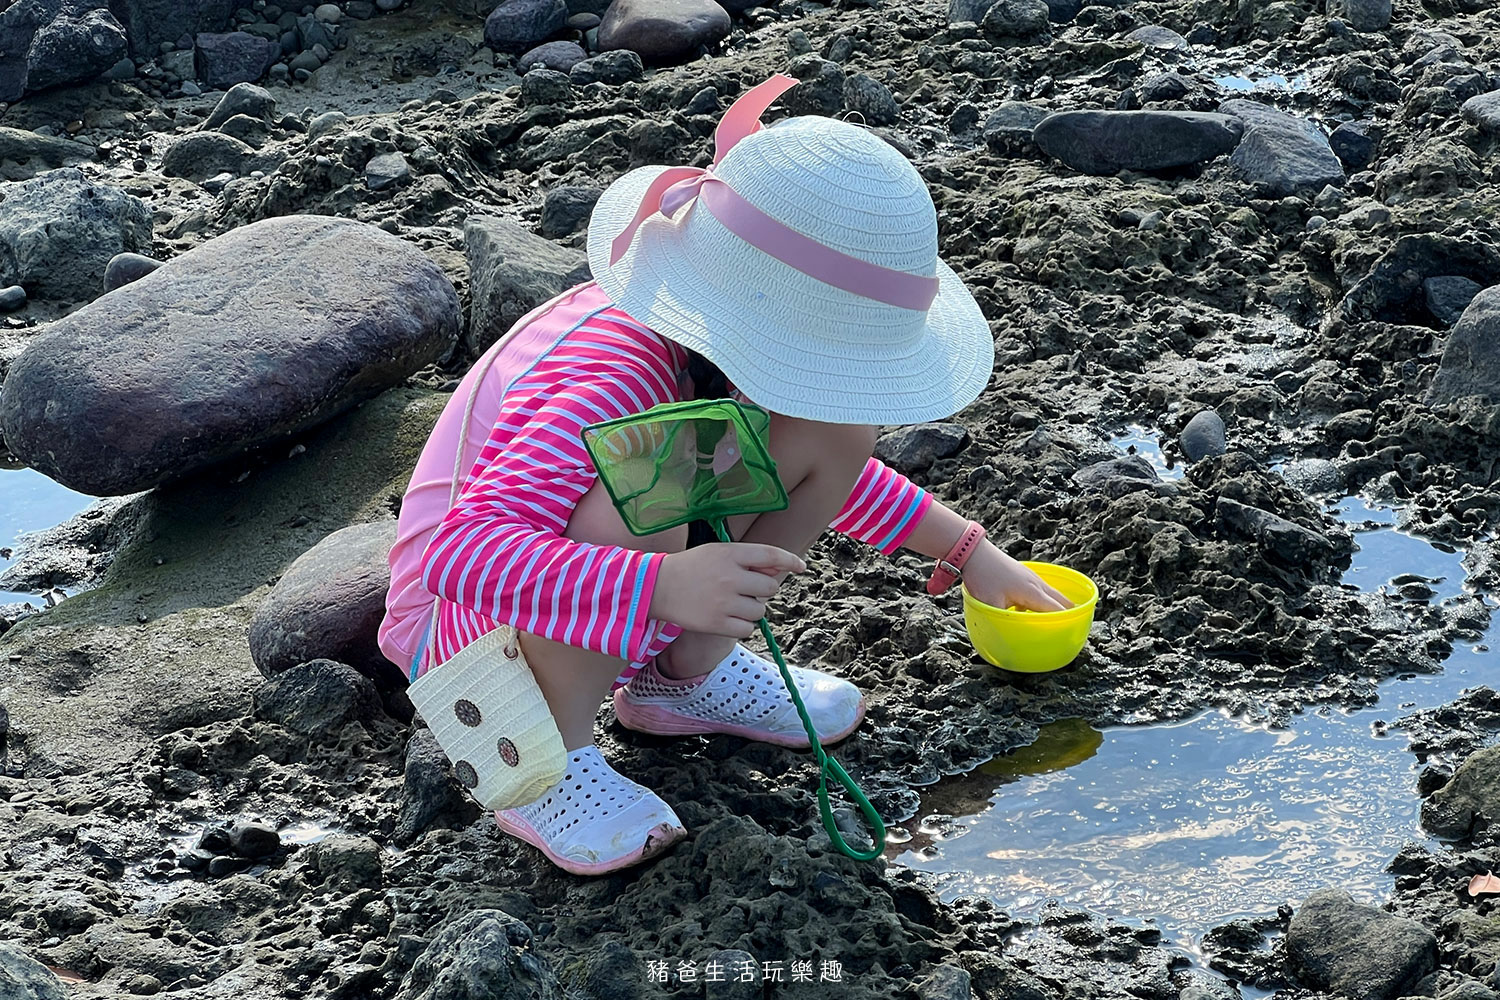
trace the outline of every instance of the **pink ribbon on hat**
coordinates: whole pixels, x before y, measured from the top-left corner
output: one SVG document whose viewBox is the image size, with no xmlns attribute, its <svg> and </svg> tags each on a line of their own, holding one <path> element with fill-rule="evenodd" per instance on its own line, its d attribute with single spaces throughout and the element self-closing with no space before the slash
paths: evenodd
<svg viewBox="0 0 1500 1000">
<path fill-rule="evenodd" d="M 926 311 L 938 293 L 939 279 L 879 266 L 828 247 L 766 215 L 713 173 L 712 168 L 673 167 L 663 170 L 646 189 L 634 218 L 611 243 L 611 265 L 625 254 L 642 222 L 659 212 L 668 219 L 685 204 L 695 199 L 729 230 L 748 243 L 806 275 L 843 290 L 901 308 Z M 762 128 L 759 118 L 774 100 L 800 81 L 779 73 L 743 94 L 726 112 L 716 129 L 714 167 L 738 141 Z"/>
</svg>

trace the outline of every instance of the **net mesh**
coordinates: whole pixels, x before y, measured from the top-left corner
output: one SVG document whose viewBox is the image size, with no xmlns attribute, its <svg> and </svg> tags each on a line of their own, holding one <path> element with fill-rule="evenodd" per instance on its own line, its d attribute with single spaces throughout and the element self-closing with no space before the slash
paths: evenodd
<svg viewBox="0 0 1500 1000">
<path fill-rule="evenodd" d="M 647 535 L 696 520 L 716 521 L 734 515 L 786 509 L 788 499 L 768 450 L 769 413 L 728 398 L 661 404 L 640 414 L 587 426 L 582 439 L 604 484 L 628 529 L 635 535 Z"/>
</svg>

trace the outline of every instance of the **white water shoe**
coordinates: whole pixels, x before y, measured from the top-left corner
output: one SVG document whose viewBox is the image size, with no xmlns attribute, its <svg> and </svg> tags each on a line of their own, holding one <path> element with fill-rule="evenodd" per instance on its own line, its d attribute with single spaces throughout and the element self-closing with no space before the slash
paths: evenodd
<svg viewBox="0 0 1500 1000">
<path fill-rule="evenodd" d="M 618 773 L 606 762 L 595 745 L 591 744 L 569 752 L 568 767 L 562 779 L 535 802 L 496 812 L 497 824 L 504 831 L 536 847 L 555 865 L 575 875 L 597 875 L 633 865 L 659 854 L 687 833 L 673 809 L 652 791 Z"/>
<path fill-rule="evenodd" d="M 653 660 L 614 694 L 614 708 L 621 723 L 628 729 L 662 735 L 725 733 L 793 748 L 806 749 L 812 745 L 776 664 L 738 645 L 710 674 L 685 683 L 660 675 Z M 857 687 L 848 681 L 807 667 L 788 666 L 798 691 L 823 745 L 834 743 L 850 734 L 864 717 L 865 701 Z"/>
</svg>

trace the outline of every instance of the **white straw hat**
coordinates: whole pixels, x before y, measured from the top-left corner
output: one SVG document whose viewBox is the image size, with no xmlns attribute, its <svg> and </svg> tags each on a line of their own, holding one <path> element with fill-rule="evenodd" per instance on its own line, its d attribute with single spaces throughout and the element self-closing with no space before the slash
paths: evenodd
<svg viewBox="0 0 1500 1000">
<path fill-rule="evenodd" d="M 897 150 L 863 127 L 822 116 L 795 117 L 761 129 L 756 121 L 763 106 L 794 81 L 779 76 L 747 93 L 726 115 L 718 135 L 718 163 L 708 170 L 648 166 L 631 171 L 604 191 L 590 219 L 587 247 L 594 278 L 615 305 L 646 326 L 713 361 L 752 402 L 776 413 L 832 423 L 901 424 L 946 418 L 972 402 L 989 382 L 995 350 L 986 319 L 960 279 L 938 259 L 935 209 L 921 176 Z M 761 247 L 778 251 L 789 241 L 838 270 L 860 271 L 859 293 L 807 273 Z M 781 245 L 756 237 L 756 225 L 776 229 Z M 726 138 L 726 130 L 737 113 L 748 134 Z M 782 80 L 760 107 L 740 105 Z M 913 283 L 926 291 L 915 302 L 908 293 Z"/>
</svg>

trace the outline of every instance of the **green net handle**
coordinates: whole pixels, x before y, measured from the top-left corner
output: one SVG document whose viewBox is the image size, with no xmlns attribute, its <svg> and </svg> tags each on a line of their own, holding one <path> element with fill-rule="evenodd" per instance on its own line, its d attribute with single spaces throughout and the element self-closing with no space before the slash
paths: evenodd
<svg viewBox="0 0 1500 1000">
<path fill-rule="evenodd" d="M 760 618 L 758 625 L 782 677 L 810 740 L 812 750 L 819 764 L 820 774 L 818 797 L 820 813 L 825 830 L 836 848 L 848 857 L 861 861 L 870 861 L 882 855 L 886 845 L 886 828 L 877 811 L 854 780 L 836 760 L 825 752 L 778 645 L 765 618 Z M 828 787 L 830 773 L 845 790 L 858 806 L 874 835 L 874 846 L 868 851 L 859 851 L 847 843 L 838 828 L 833 814 Z M 711 522 L 716 534 L 722 542 L 733 542 L 721 518 Z"/>
</svg>

